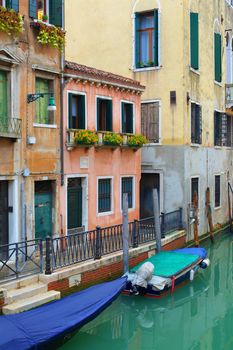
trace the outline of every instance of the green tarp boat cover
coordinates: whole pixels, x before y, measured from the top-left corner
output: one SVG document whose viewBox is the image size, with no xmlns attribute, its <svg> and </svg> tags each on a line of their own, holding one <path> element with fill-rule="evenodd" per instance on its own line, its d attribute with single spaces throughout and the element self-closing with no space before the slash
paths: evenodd
<svg viewBox="0 0 233 350">
<path fill-rule="evenodd" d="M 186 254 L 170 251 L 163 251 L 145 260 L 141 263 L 131 269 L 131 272 L 136 272 L 141 265 L 148 261 L 152 263 L 154 266 L 154 275 L 164 277 L 171 277 L 176 275 L 180 272 L 200 259 L 200 256 L 195 254 Z"/>
</svg>

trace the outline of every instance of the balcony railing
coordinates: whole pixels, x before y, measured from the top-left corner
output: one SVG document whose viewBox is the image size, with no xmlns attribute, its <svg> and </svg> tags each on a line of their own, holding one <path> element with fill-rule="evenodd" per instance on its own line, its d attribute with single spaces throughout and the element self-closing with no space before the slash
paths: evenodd
<svg viewBox="0 0 233 350">
<path fill-rule="evenodd" d="M 12 138 L 17 139 L 17 138 L 21 138 L 21 119 L 15 118 L 5 117 L 7 118 L 1 118 L 0 116 L 0 137 Z"/>
<path fill-rule="evenodd" d="M 226 108 L 231 108 L 233 105 L 233 84 L 226 84 L 225 87 L 225 102 Z"/>
</svg>

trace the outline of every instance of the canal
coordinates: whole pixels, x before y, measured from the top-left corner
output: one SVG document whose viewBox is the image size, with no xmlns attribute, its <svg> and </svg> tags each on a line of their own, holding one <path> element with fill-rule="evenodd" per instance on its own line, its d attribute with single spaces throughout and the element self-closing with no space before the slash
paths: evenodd
<svg viewBox="0 0 233 350">
<path fill-rule="evenodd" d="M 202 245 L 207 248 L 211 266 L 206 270 L 199 271 L 194 280 L 177 290 L 173 294 L 160 299 L 150 299 L 139 297 L 120 296 L 113 304 L 94 320 L 85 326 L 68 342 L 59 349 L 66 350 L 103 350 L 107 349 L 114 350 L 170 350 L 233 350 L 233 344 L 233 242 L 233 236 L 229 233 L 222 233 L 217 236 L 214 245 L 207 242 Z"/>
</svg>

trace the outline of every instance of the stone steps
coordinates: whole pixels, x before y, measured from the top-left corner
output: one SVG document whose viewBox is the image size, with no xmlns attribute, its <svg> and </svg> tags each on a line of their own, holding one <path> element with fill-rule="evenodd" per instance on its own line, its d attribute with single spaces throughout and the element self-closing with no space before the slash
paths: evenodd
<svg viewBox="0 0 233 350">
<path fill-rule="evenodd" d="M 17 301 L 15 301 L 12 303 L 3 307 L 2 311 L 4 315 L 10 314 L 14 314 L 29 310 L 54 300 L 60 299 L 60 292 L 54 291 L 50 291 L 35 295 L 31 297 Z"/>
<path fill-rule="evenodd" d="M 36 295 L 47 292 L 47 287 L 45 284 L 41 283 L 36 283 L 28 285 L 20 288 L 7 290 L 7 296 L 6 300 L 7 304 L 10 304 L 16 301 L 29 298 Z"/>
</svg>

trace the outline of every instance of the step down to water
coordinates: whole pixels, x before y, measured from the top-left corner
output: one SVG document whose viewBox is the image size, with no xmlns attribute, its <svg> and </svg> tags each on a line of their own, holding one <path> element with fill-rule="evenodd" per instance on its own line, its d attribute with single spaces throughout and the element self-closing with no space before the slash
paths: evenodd
<svg viewBox="0 0 233 350">
<path fill-rule="evenodd" d="M 12 302 L 17 302 L 24 299 L 47 292 L 47 287 L 45 284 L 41 283 L 33 283 L 35 284 L 27 285 L 25 286 L 20 288 L 7 290 L 7 294 L 6 303 L 9 304 L 14 303 Z"/>
<path fill-rule="evenodd" d="M 8 314 L 13 314 L 23 312 L 39 306 L 54 300 L 60 299 L 60 292 L 56 291 L 48 291 L 48 292 L 33 296 L 29 298 L 21 300 L 5 306 L 2 309 L 3 314 L 7 315 Z"/>
</svg>

